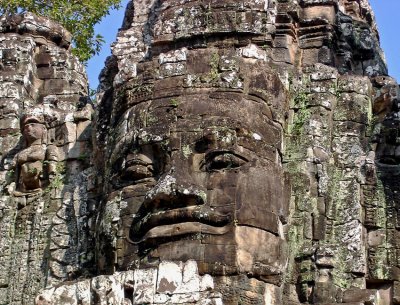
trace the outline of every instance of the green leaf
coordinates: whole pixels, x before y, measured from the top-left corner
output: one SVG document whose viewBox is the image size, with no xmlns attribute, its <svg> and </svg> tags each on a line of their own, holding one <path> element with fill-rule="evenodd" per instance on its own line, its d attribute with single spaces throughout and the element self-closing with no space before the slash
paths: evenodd
<svg viewBox="0 0 400 305">
<path fill-rule="evenodd" d="M 81 61 L 85 62 L 95 55 L 99 53 L 104 40 L 102 36 L 95 33 L 94 26 L 101 21 L 103 17 L 109 14 L 111 9 L 116 9 L 120 8 L 121 0 L 30 0 L 0 0 L 0 15 L 10 15 L 19 12 L 29 11 L 35 14 L 46 17 L 58 22 L 66 28 L 73 36 L 73 52 Z"/>
</svg>

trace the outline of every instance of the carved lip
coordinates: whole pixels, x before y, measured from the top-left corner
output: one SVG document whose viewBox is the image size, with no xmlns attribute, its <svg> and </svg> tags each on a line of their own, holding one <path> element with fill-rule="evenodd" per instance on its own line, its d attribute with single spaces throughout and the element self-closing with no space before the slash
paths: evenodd
<svg viewBox="0 0 400 305">
<path fill-rule="evenodd" d="M 204 206 L 190 206 L 188 207 L 150 213 L 149 213 L 132 223 L 130 234 L 130 238 L 133 243 L 140 243 L 153 238 L 169 237 L 195 233 L 202 233 L 219 235 L 226 233 L 229 229 L 227 225 L 231 223 L 232 219 L 231 214 L 222 214 Z"/>
</svg>

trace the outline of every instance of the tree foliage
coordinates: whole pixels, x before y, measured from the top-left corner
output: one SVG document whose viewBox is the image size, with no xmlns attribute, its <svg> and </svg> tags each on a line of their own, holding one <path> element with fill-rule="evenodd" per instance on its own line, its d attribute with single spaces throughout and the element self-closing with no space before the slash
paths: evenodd
<svg viewBox="0 0 400 305">
<path fill-rule="evenodd" d="M 38 15 L 47 17 L 58 22 L 73 34 L 73 52 L 81 60 L 85 62 L 91 57 L 99 53 L 101 46 L 104 41 L 100 34 L 95 33 L 94 26 L 101 21 L 104 16 L 108 15 L 111 9 L 120 7 L 121 0 L 0 0 L 0 14 L 5 15 L 14 14 L 18 12 L 22 12 L 29 11 Z"/>
</svg>

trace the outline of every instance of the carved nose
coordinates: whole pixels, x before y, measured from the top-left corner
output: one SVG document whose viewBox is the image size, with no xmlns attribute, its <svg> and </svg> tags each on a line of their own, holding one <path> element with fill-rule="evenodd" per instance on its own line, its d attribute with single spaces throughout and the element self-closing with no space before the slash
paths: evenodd
<svg viewBox="0 0 400 305">
<path fill-rule="evenodd" d="M 190 222 L 202 222 L 208 224 L 225 224 L 230 221 L 230 216 L 209 213 L 206 204 L 206 193 L 193 186 L 186 183 L 178 183 L 177 179 L 173 175 L 173 170 L 161 177 L 155 187 L 147 193 L 143 204 L 134 217 L 131 225 L 129 238 L 134 243 L 140 243 L 147 239 L 146 234 L 152 230 L 151 239 L 156 236 L 161 237 L 165 237 L 166 227 L 162 228 L 164 226 L 170 226 L 174 224 Z M 155 228 L 159 228 L 155 232 Z"/>
<path fill-rule="evenodd" d="M 185 182 L 179 183 L 171 170 L 171 172 L 161 177 L 155 187 L 146 194 L 144 202 L 144 208 L 149 211 L 166 210 L 205 204 L 206 200 L 206 193 L 198 187 Z"/>
</svg>

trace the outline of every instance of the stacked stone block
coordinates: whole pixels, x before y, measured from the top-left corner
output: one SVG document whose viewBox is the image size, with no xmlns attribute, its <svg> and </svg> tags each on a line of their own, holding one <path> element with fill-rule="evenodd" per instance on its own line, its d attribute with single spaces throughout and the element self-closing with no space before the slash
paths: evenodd
<svg viewBox="0 0 400 305">
<path fill-rule="evenodd" d="M 88 228 L 87 222 L 89 194 L 87 184 L 90 174 L 89 168 L 91 131 L 90 127 L 92 108 L 87 99 L 87 80 L 84 67 L 70 52 L 71 35 L 57 24 L 49 20 L 27 13 L 8 17 L 3 16 L 0 21 L 1 87 L 0 97 L 1 103 L 1 199 L 1 265 L 1 304 L 30 304 L 39 290 L 52 283 L 75 277 L 89 256 L 90 240 L 86 239 Z M 25 123 L 35 125 L 41 137 L 37 145 L 31 147 L 26 137 L 34 134 L 24 130 Z M 28 150 L 45 153 L 45 157 L 37 157 Z M 24 165 L 29 171 L 23 171 Z M 31 186 L 40 184 L 40 188 Z M 24 151 L 28 154 L 25 158 Z"/>
<path fill-rule="evenodd" d="M 69 34 L 56 24 L 30 14 L 3 19 L 0 29 L 0 113 L 1 169 L 0 234 L 0 295 L 4 304 L 66 304 L 358 304 L 400 304 L 398 222 L 400 145 L 399 134 L 399 92 L 397 82 L 387 75 L 373 14 L 367 0 L 281 0 L 277 1 L 149 0 L 130 3 L 111 55 L 102 73 L 94 129 L 91 124 L 92 106 L 86 101 L 86 79 L 83 68 L 69 52 Z M 32 161 L 25 156 L 30 152 L 40 152 Z"/>
</svg>

